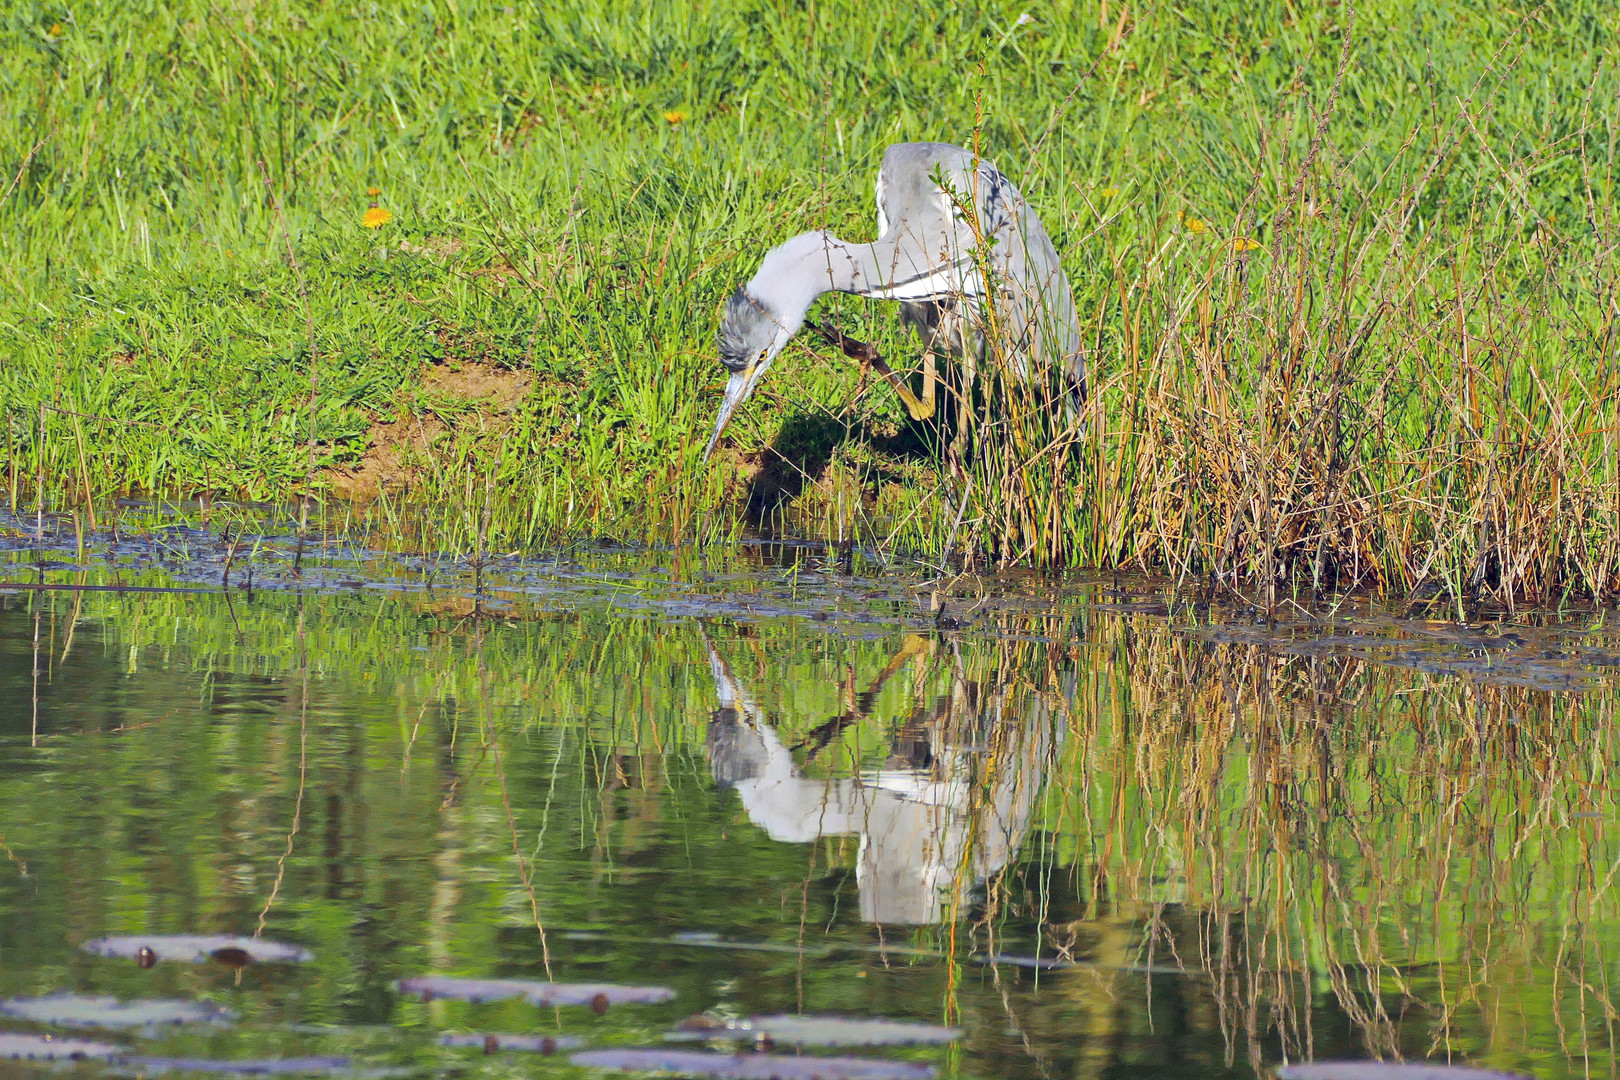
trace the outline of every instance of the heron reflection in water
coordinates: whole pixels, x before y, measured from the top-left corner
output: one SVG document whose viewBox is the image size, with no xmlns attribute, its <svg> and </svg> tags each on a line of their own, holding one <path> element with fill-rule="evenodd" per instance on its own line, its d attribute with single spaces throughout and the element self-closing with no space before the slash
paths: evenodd
<svg viewBox="0 0 1620 1080">
<path fill-rule="evenodd" d="M 1021 691 L 1014 706 L 1002 686 L 983 687 L 965 678 L 958 663 L 949 692 L 914 710 L 896 730 L 884 765 L 840 777 L 807 777 L 746 687 L 710 643 L 708 653 L 720 703 L 708 727 L 706 749 L 714 778 L 737 792 L 750 819 L 776 841 L 805 844 L 827 836 L 859 834 L 856 873 L 861 919 L 874 924 L 935 924 L 970 900 L 972 892 L 1013 859 L 1025 836 L 1049 767 L 1066 726 L 1055 714 L 1051 695 Z M 848 726 L 863 722 L 883 684 L 909 662 L 923 658 L 937 646 L 914 636 L 864 693 L 848 697 L 846 711 L 819 727 L 804 744 L 812 757 Z"/>
</svg>

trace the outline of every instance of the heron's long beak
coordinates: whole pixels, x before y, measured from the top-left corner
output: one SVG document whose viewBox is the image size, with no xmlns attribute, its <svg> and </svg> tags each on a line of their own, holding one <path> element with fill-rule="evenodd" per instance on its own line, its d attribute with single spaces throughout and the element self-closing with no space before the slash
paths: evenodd
<svg viewBox="0 0 1620 1080">
<path fill-rule="evenodd" d="M 730 376 L 723 401 L 718 413 L 714 430 L 704 452 L 703 461 L 707 461 L 717 442 L 738 406 L 749 396 L 765 368 L 756 361 L 740 372 L 735 373 Z"/>
</svg>

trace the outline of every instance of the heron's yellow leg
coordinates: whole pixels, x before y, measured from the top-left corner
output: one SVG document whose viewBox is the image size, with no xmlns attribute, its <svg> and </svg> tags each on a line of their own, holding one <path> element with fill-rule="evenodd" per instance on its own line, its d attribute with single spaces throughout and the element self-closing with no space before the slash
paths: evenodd
<svg viewBox="0 0 1620 1080">
<path fill-rule="evenodd" d="M 902 401 L 912 419 L 916 421 L 926 420 L 934 416 L 935 402 L 931 388 L 926 399 L 919 400 L 902 377 L 895 372 L 882 360 L 874 358 L 873 365 L 891 384 Z"/>
<path fill-rule="evenodd" d="M 923 375 L 923 392 L 921 400 L 927 408 L 930 415 L 934 412 L 936 401 L 937 369 L 937 360 L 935 350 L 930 346 L 924 352 Z"/>
</svg>

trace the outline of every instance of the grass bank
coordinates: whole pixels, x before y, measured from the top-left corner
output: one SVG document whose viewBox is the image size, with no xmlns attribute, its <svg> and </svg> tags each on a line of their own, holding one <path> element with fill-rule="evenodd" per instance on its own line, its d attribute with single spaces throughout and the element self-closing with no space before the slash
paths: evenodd
<svg viewBox="0 0 1620 1080">
<path fill-rule="evenodd" d="M 371 498 L 368 514 L 403 544 L 539 545 L 586 533 L 636 540 L 723 537 L 750 513 L 804 532 L 997 561 L 1128 567 L 1233 580 L 1539 599 L 1620 589 L 1614 169 L 1620 127 L 1619 14 L 1596 0 L 1517 10 L 1465 3 L 1128 5 L 707 3 L 662 7 L 585 1 L 545 5 L 450 3 L 351 11 L 275 2 L 233 7 L 12 6 L 1 28 L 0 322 L 10 342 L 0 375 L 10 499 L 92 503 L 120 492 Z M 1054 235 L 1075 287 L 1097 387 L 1084 431 L 1053 426 L 998 383 L 967 476 L 948 477 L 887 392 L 854 398 L 855 371 L 807 342 L 793 345 L 707 469 L 697 461 L 722 383 L 711 345 L 719 301 L 769 245 L 808 227 L 872 236 L 871 181 L 884 145 L 922 137 L 978 143 L 1025 191 Z M 884 304 L 831 297 L 823 313 L 897 359 L 915 354 Z"/>
</svg>

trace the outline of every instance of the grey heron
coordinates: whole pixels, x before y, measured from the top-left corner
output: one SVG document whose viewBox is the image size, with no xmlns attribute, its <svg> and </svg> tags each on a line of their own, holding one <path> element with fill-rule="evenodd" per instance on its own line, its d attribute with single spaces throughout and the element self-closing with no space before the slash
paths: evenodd
<svg viewBox="0 0 1620 1080">
<path fill-rule="evenodd" d="M 887 147 L 875 185 L 879 239 L 868 244 L 846 242 L 822 230 L 803 233 L 768 251 L 755 277 L 728 297 L 718 334 L 719 358 L 730 374 L 705 461 L 734 414 L 790 339 L 805 325 L 814 300 L 831 291 L 900 301 L 902 318 L 916 330 L 924 345 L 924 395 L 918 400 L 902 378 L 877 360 L 875 365 L 896 389 L 914 420 L 933 415 L 936 356 L 953 354 L 963 366 L 962 392 L 972 385 L 977 365 L 995 357 L 1019 380 L 1055 372 L 1066 382 L 1068 409 L 1076 413 L 1086 393 L 1085 356 L 1071 289 L 1051 240 L 1017 188 L 991 162 L 962 147 L 940 143 L 900 143 Z M 841 336 L 821 331 L 837 344 Z"/>
</svg>

